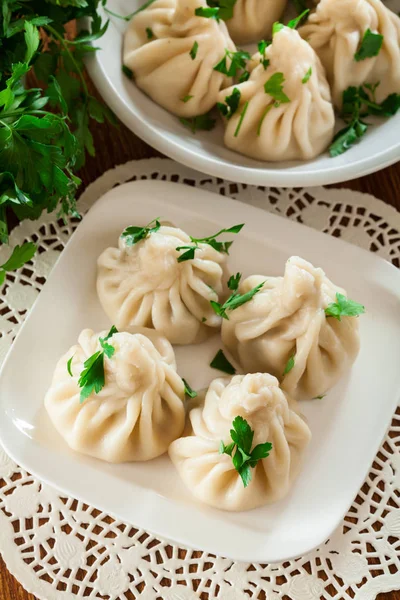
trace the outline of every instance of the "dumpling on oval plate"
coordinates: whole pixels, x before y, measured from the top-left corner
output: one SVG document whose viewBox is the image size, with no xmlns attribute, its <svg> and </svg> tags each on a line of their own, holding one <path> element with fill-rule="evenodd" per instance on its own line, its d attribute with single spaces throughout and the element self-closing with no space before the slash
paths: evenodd
<svg viewBox="0 0 400 600">
<path fill-rule="evenodd" d="M 73 450 L 113 463 L 128 461 L 144 461 L 152 459 L 164 453 L 171 442 L 183 432 L 185 418 L 183 381 L 177 373 L 174 352 L 169 342 L 154 331 L 138 328 L 135 334 L 116 332 L 107 340 L 107 344 L 115 350 L 98 358 L 99 362 L 93 367 L 96 371 L 96 381 L 100 381 L 104 372 L 103 387 L 90 393 L 85 399 L 81 396 L 82 388 L 78 383 L 89 359 L 104 349 L 100 342 L 107 332 L 95 333 L 88 328 L 82 331 L 76 344 L 58 361 L 51 384 L 44 401 L 45 407 L 56 429 Z"/>
<path fill-rule="evenodd" d="M 252 42 L 257 42 L 262 39 L 267 39 L 271 37 L 272 27 L 275 22 L 280 20 L 284 12 L 288 0 L 236 0 L 233 9 L 233 17 L 226 20 L 227 27 L 232 38 L 236 44 L 244 44 Z"/>
<path fill-rule="evenodd" d="M 190 410 L 190 425 L 186 436 L 176 440 L 169 446 L 169 454 L 183 481 L 191 493 L 202 502 L 220 509 L 234 511 L 249 510 L 279 500 L 287 494 L 300 468 L 304 451 L 311 438 L 310 429 L 301 416 L 295 411 L 293 403 L 289 403 L 276 378 L 266 373 L 257 373 L 213 380 L 206 394 L 204 405 Z M 246 453 L 250 456 L 256 448 L 268 444 L 268 455 L 242 467 L 247 473 L 237 471 L 232 461 L 238 449 L 229 448 L 233 441 L 232 428 L 240 429 L 242 438 L 247 440 Z M 256 449 L 254 456 L 265 456 L 267 452 L 258 453 Z"/>
<path fill-rule="evenodd" d="M 109 247 L 98 257 L 97 290 L 99 299 L 107 315 L 118 329 L 125 330 L 138 326 L 153 328 L 163 334 L 172 344 L 188 344 L 201 342 L 221 327 L 221 318 L 214 313 L 210 300 L 218 301 L 223 295 L 227 272 L 226 267 L 227 255 L 204 243 L 199 243 L 193 259 L 177 262 L 186 250 L 176 250 L 183 246 L 194 245 L 189 236 L 179 228 L 162 224 L 161 227 L 136 243 L 130 245 L 130 236 L 121 235 L 118 248 Z"/>
<path fill-rule="evenodd" d="M 253 56 L 249 69 L 251 73 L 248 80 L 221 91 L 218 100 L 220 109 L 224 117 L 225 128 L 224 143 L 228 148 L 260 161 L 306 160 L 314 158 L 326 150 L 333 138 L 335 119 L 329 86 L 321 63 L 313 48 L 299 36 L 298 31 L 281 25 L 279 30 L 274 33 L 272 42 L 261 56 L 260 52 Z"/>
<path fill-rule="evenodd" d="M 157 103 L 176 115 L 183 117 L 192 117 L 206 113 L 215 105 L 218 93 L 224 87 L 230 85 L 232 79 L 213 69 L 226 55 L 226 50 L 235 52 L 236 48 L 230 37 L 225 22 L 196 15 L 196 9 L 208 9 L 205 0 L 157 0 L 135 15 L 129 23 L 124 39 L 123 64 L 131 70 L 136 84 Z"/>
<path fill-rule="evenodd" d="M 299 33 L 315 49 L 327 72 L 327 76 L 331 86 L 334 105 L 342 108 L 343 92 L 352 85 L 356 87 L 366 84 L 376 87 L 374 94 L 375 101 L 380 103 L 393 93 L 400 93 L 400 17 L 388 9 L 381 0 L 321 0 L 306 24 L 299 29 Z"/>
<path fill-rule="evenodd" d="M 256 285 L 265 282 L 260 292 L 249 302 L 229 313 L 229 320 L 224 319 L 222 327 L 222 341 L 244 369 L 251 372 L 264 371 L 271 373 L 280 379 L 282 389 L 295 399 L 312 398 L 325 394 L 354 362 L 359 350 L 359 338 L 358 319 L 354 316 L 341 316 L 338 303 L 347 303 L 346 292 L 332 283 L 321 269 L 298 257 L 292 257 L 287 261 L 284 276 L 268 278 L 256 275 L 247 278 L 240 286 L 240 292 L 245 293 Z M 344 312 L 360 314 L 365 310 L 359 303 L 352 303 L 353 309 Z"/>
</svg>

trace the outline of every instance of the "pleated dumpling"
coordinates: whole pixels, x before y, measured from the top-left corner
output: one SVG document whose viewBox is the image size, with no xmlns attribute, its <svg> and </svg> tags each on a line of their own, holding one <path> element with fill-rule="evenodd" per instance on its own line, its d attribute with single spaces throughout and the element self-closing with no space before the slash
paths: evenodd
<svg viewBox="0 0 400 600">
<path fill-rule="evenodd" d="M 182 433 L 184 426 L 184 383 L 177 373 L 174 352 L 169 342 L 152 330 L 138 329 L 136 334 L 114 333 L 106 343 L 115 350 L 97 357 L 97 362 L 92 368 L 92 377 L 86 374 L 86 380 L 96 380 L 98 387 L 84 399 L 79 382 L 82 372 L 89 367 L 87 360 L 103 350 L 100 340 L 106 332 L 97 334 L 86 328 L 80 335 L 77 343 L 58 361 L 51 385 L 45 397 L 45 407 L 55 427 L 73 450 L 110 462 L 143 461 L 157 457 L 166 451 L 170 443 Z"/>
<path fill-rule="evenodd" d="M 287 261 L 284 277 L 263 277 L 256 275 L 247 278 L 240 287 L 241 294 L 265 281 L 263 288 L 251 301 L 229 313 L 229 320 L 224 320 L 222 327 L 222 341 L 244 369 L 251 372 L 264 371 L 271 373 L 280 379 L 282 389 L 294 398 L 312 398 L 322 395 L 337 382 L 345 370 L 351 366 L 359 351 L 358 319 L 353 316 L 340 316 L 340 306 L 345 306 L 346 292 L 332 283 L 326 276 L 323 270 L 298 257 L 293 257 Z M 361 314 L 364 308 L 356 303 L 352 303 L 353 309 L 344 310 L 343 314 L 350 313 Z M 326 309 L 337 316 L 327 316 Z"/>
<path fill-rule="evenodd" d="M 234 105 L 235 110 L 226 109 L 224 143 L 228 148 L 258 160 L 267 161 L 302 160 L 314 158 L 326 150 L 333 137 L 335 120 L 329 87 L 320 60 L 309 44 L 303 40 L 295 30 L 284 26 L 274 34 L 272 43 L 261 57 L 259 53 L 254 56 L 250 65 L 251 76 L 247 81 L 221 91 L 219 95 L 219 103 L 223 105 L 231 97 L 230 106 Z"/>
<path fill-rule="evenodd" d="M 196 9 L 208 9 L 204 0 L 157 0 L 135 15 L 129 23 L 124 39 L 123 62 L 132 72 L 136 84 L 156 102 L 171 112 L 181 117 L 190 117 L 204 114 L 215 105 L 218 92 L 231 83 L 232 79 L 214 69 L 224 56 L 226 50 L 232 51 L 236 50 L 224 22 L 196 15 Z"/>
<path fill-rule="evenodd" d="M 125 330 L 138 326 L 153 328 L 165 335 L 170 342 L 176 344 L 188 344 L 200 342 L 220 328 L 221 320 L 213 311 L 210 300 L 218 301 L 223 294 L 226 277 L 226 254 L 221 253 L 208 244 L 200 243 L 195 252 L 193 259 L 178 262 L 178 258 L 185 252 L 176 248 L 193 244 L 189 236 L 179 228 L 162 225 L 159 229 L 133 245 L 129 245 L 129 237 L 120 236 L 118 248 L 110 247 L 103 252 L 98 260 L 97 290 L 100 301 L 106 313 L 118 329 Z"/>
<path fill-rule="evenodd" d="M 391 94 L 400 92 L 400 18 L 393 12 L 389 10 L 381 0 L 321 0 L 305 25 L 299 29 L 300 34 L 305 38 L 318 54 L 326 70 L 331 87 L 334 104 L 341 109 L 343 93 L 350 86 L 358 87 L 364 84 L 376 85 L 375 98 L 379 104 Z M 378 39 L 377 34 L 384 37 Z"/>
<path fill-rule="evenodd" d="M 236 0 L 233 9 L 233 17 L 226 20 L 227 27 L 232 38 L 236 44 L 243 44 L 253 42 L 257 42 L 262 39 L 268 39 L 271 37 L 272 27 L 275 22 L 281 20 L 288 0 Z"/>
<path fill-rule="evenodd" d="M 217 379 L 212 382 L 206 394 L 204 406 L 192 409 L 190 413 L 190 428 L 186 437 L 179 438 L 170 445 L 169 454 L 186 486 L 197 499 L 207 504 L 224 510 L 239 511 L 251 509 L 279 500 L 287 494 L 299 470 L 304 451 L 311 438 L 309 427 L 289 403 L 276 378 L 268 374 L 237 375 L 230 380 L 226 378 Z M 269 455 L 256 461 L 247 467 L 250 473 L 250 482 L 247 474 L 243 478 L 232 462 L 238 448 L 230 449 L 233 439 L 231 432 L 233 428 L 241 431 L 240 438 L 249 441 L 245 454 L 250 454 L 258 445 L 270 444 Z M 252 437 L 247 435 L 248 427 L 254 432 Z M 228 453 L 220 453 L 225 449 Z M 245 487 L 243 479 L 248 483 Z"/>
</svg>

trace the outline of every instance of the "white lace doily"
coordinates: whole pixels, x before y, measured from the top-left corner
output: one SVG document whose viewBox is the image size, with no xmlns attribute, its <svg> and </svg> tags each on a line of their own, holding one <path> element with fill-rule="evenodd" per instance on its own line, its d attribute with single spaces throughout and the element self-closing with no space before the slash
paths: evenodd
<svg viewBox="0 0 400 600">
<path fill-rule="evenodd" d="M 374 600 L 378 593 L 400 589 L 400 412 L 399 408 L 368 477 L 343 522 L 329 541 L 317 550 L 301 558 L 274 565 L 246 564 L 178 547 L 132 526 L 115 520 L 99 510 L 70 498 L 65 498 L 21 469 L 0 449 L 0 550 L 9 569 L 26 589 L 42 600 L 67 600 L 79 598 L 118 600 L 191 600 L 198 599 L 247 600 L 319 600 Z M 100 196 L 113 187 L 129 180 L 152 179 L 175 181 L 198 186 L 233 197 L 340 237 L 375 252 L 400 267 L 400 213 L 371 196 L 346 190 L 306 189 L 262 189 L 227 182 L 192 171 L 169 160 L 152 159 L 130 162 L 106 173 L 87 188 L 80 200 L 79 208 L 82 213 Z M 24 222 L 11 233 L 11 247 L 28 239 L 36 241 L 40 248 L 31 265 L 16 274 L 9 274 L 0 301 L 0 362 L 5 355 L 59 254 L 77 224 L 71 219 L 65 225 L 51 213 L 34 222 Z M 7 257 L 9 249 L 3 246 L 0 250 L 0 265 Z"/>
</svg>

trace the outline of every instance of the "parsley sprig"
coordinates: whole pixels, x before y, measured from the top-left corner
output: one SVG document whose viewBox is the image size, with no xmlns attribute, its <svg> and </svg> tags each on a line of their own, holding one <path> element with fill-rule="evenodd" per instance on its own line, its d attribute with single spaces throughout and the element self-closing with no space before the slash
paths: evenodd
<svg viewBox="0 0 400 600">
<path fill-rule="evenodd" d="M 14 249 L 11 255 L 6 262 L 0 265 L 0 286 L 2 286 L 6 278 L 6 273 L 18 270 L 26 263 L 32 259 L 36 252 L 37 247 L 33 242 L 29 242 L 24 244 L 21 246 L 17 245 Z"/>
<path fill-rule="evenodd" d="M 79 387 L 81 387 L 80 398 L 80 403 L 83 403 L 93 392 L 97 394 L 102 390 L 105 384 L 104 360 L 104 356 L 111 358 L 115 352 L 115 348 L 107 341 L 118 331 L 114 325 L 113 325 L 107 335 L 103 338 L 99 338 L 99 340 L 102 350 L 97 351 L 84 362 L 84 368 L 80 375 L 78 382 Z M 72 357 L 67 364 L 68 373 L 69 371 L 70 373 Z"/>
<path fill-rule="evenodd" d="M 175 249 L 178 251 L 184 250 L 186 251 L 177 258 L 179 263 L 194 259 L 195 255 L 195 251 L 199 248 L 200 243 L 209 245 L 219 252 L 229 254 L 229 249 L 233 243 L 233 241 L 228 241 L 222 242 L 217 240 L 216 238 L 225 233 L 232 233 L 236 234 L 240 232 L 244 225 L 245 224 L 238 224 L 226 229 L 222 229 L 215 234 L 214 235 L 202 238 L 197 238 L 189 236 L 193 245 L 180 246 Z"/>
<path fill-rule="evenodd" d="M 370 125 L 363 120 L 371 115 L 382 117 L 389 117 L 394 115 L 400 108 L 400 94 L 394 93 L 390 94 L 384 101 L 379 104 L 375 101 L 375 92 L 380 83 L 368 84 L 358 87 L 349 87 L 343 93 L 343 99 L 342 116 L 347 125 L 337 133 L 334 138 L 329 150 L 331 157 L 336 157 L 350 149 L 366 132 Z"/>
<path fill-rule="evenodd" d="M 231 456 L 234 467 L 241 477 L 244 487 L 248 486 L 252 477 L 251 469 L 256 467 L 258 462 L 268 457 L 272 449 L 272 444 L 268 442 L 260 444 L 251 449 L 253 443 L 254 433 L 247 421 L 242 416 L 236 416 L 232 423 L 232 428 L 230 431 L 232 442 L 226 446 L 222 440 L 220 443 L 219 453 Z"/>
<path fill-rule="evenodd" d="M 325 313 L 327 317 L 332 317 L 340 321 L 343 316 L 353 317 L 358 316 L 365 313 L 365 307 L 361 304 L 350 299 L 347 299 L 343 294 L 337 293 L 336 296 L 336 303 L 332 303 L 325 309 Z"/>
<path fill-rule="evenodd" d="M 374 33 L 368 28 L 365 33 L 361 42 L 360 46 L 354 56 L 355 61 L 359 62 L 364 60 L 378 55 L 382 47 L 384 36 L 380 34 Z"/>
<path fill-rule="evenodd" d="M 241 93 L 239 89 L 235 87 L 230 95 L 225 97 L 225 103 L 217 102 L 217 107 L 222 115 L 229 120 L 237 110 L 239 106 L 240 101 Z"/>
<path fill-rule="evenodd" d="M 232 51 L 228 49 L 225 49 L 225 55 L 218 64 L 214 66 L 213 69 L 226 75 L 229 77 L 236 77 L 236 76 L 240 70 L 246 70 L 247 61 L 250 60 L 251 56 L 248 52 L 242 50 Z M 231 62 L 228 68 L 228 60 Z"/>
<path fill-rule="evenodd" d="M 215 313 L 228 321 L 229 317 L 226 311 L 231 311 L 236 309 L 248 302 L 260 291 L 264 285 L 265 281 L 259 284 L 244 294 L 241 294 L 237 291 L 242 274 L 238 273 L 229 279 L 228 286 L 232 291 L 231 296 L 222 304 L 215 301 L 210 301 L 212 307 Z"/>
<path fill-rule="evenodd" d="M 132 226 L 126 228 L 121 235 L 124 239 L 127 246 L 131 246 L 148 237 L 151 233 L 155 233 L 159 230 L 161 226 L 159 218 L 155 218 L 144 227 Z"/>
</svg>

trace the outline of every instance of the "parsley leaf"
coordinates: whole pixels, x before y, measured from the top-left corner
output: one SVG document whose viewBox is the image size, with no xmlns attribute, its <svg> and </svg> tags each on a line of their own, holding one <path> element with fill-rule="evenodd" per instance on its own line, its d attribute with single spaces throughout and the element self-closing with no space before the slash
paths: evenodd
<svg viewBox="0 0 400 600">
<path fill-rule="evenodd" d="M 213 129 L 216 123 L 216 119 L 213 119 L 210 115 L 210 113 L 205 113 L 207 114 L 197 116 L 190 118 L 179 118 L 180 121 L 184 126 L 192 131 L 192 133 L 196 133 L 196 131 L 201 130 L 209 131 Z"/>
<path fill-rule="evenodd" d="M 192 60 L 196 60 L 195 59 L 197 55 L 198 48 L 199 46 L 197 41 L 195 41 L 189 53 Z"/>
<path fill-rule="evenodd" d="M 322 394 L 322 395 L 317 396 L 313 398 L 314 400 L 317 399 L 321 400 L 322 399 L 326 396 L 326 394 Z"/>
<path fill-rule="evenodd" d="M 198 394 L 197 393 L 197 392 L 193 390 L 186 380 L 183 377 L 182 380 L 184 384 L 185 390 L 185 394 L 191 398 L 196 398 Z"/>
<path fill-rule="evenodd" d="M 183 100 L 181 101 L 185 103 L 187 102 L 195 96 L 192 95 L 187 95 L 180 100 Z"/>
<path fill-rule="evenodd" d="M 218 102 L 217 106 L 222 115 L 226 117 L 229 120 L 237 110 L 239 106 L 240 101 L 241 93 L 239 89 L 235 87 L 232 92 L 229 96 L 225 97 L 226 104 Z"/>
<path fill-rule="evenodd" d="M 382 47 L 384 37 L 383 35 L 374 33 L 368 28 L 365 32 L 359 48 L 354 56 L 354 60 L 358 62 L 362 61 L 368 58 L 373 57 L 378 55 Z"/>
<path fill-rule="evenodd" d="M 343 294 L 337 293 L 336 296 L 337 303 L 332 303 L 325 309 L 325 313 L 327 317 L 332 317 L 340 321 L 342 316 L 346 316 L 351 317 L 358 316 L 365 313 L 365 307 L 357 302 L 346 298 Z"/>
<path fill-rule="evenodd" d="M 293 368 L 295 364 L 295 354 L 294 354 L 290 356 L 287 362 L 284 370 L 283 375 L 284 376 L 290 372 Z"/>
<path fill-rule="evenodd" d="M 295 19 L 289 21 L 287 25 L 287 27 L 293 29 L 297 29 L 297 28 L 301 22 L 307 18 L 310 11 L 310 10 L 306 8 L 306 9 L 301 12 Z"/>
<path fill-rule="evenodd" d="M 160 229 L 161 225 L 157 217 L 143 227 L 131 226 L 125 229 L 121 235 L 124 239 L 127 246 L 131 246 L 148 237 L 151 233 L 155 233 Z"/>
<path fill-rule="evenodd" d="M 70 358 L 67 362 L 67 371 L 70 376 L 73 377 L 72 368 L 71 370 L 72 361 L 74 357 L 74 355 L 70 357 Z"/>
<path fill-rule="evenodd" d="M 134 75 L 132 70 L 128 67 L 126 65 L 122 65 L 122 71 L 127 78 L 128 76 L 128 79 L 132 80 L 134 79 Z"/>
<path fill-rule="evenodd" d="M 116 350 L 106 342 L 114 333 L 118 333 L 116 327 L 112 326 L 105 338 L 98 338 L 103 351 L 99 350 L 87 359 L 84 363 L 84 368 L 80 375 L 78 382 L 79 387 L 81 387 L 80 398 L 80 403 L 81 403 L 90 396 L 93 392 L 97 394 L 101 391 L 105 384 L 104 361 L 104 356 L 107 355 L 110 359 Z"/>
<path fill-rule="evenodd" d="M 242 275 L 242 274 L 238 272 L 236 275 L 232 275 L 228 281 L 228 288 L 233 291 L 237 291 L 239 286 Z"/>
<path fill-rule="evenodd" d="M 129 21 L 135 16 L 139 13 L 146 9 L 152 4 L 156 1 L 154 0 L 147 0 L 146 2 L 133 12 L 129 14 L 124 16 L 119 14 L 112 11 L 106 7 L 103 10 L 112 16 L 121 19 L 125 21 Z"/>
<path fill-rule="evenodd" d="M 0 287 L 4 282 L 6 277 L 6 273 L 18 270 L 26 263 L 32 259 L 37 250 L 37 246 L 32 242 L 28 242 L 23 244 L 22 246 L 17 245 L 12 252 L 11 256 L 8 259 L 3 265 L 0 265 Z"/>
<path fill-rule="evenodd" d="M 250 72 L 248 70 L 244 70 L 242 74 L 240 76 L 238 81 L 240 82 L 238 83 L 242 83 L 248 80 L 250 76 Z"/>
<path fill-rule="evenodd" d="M 213 67 L 213 69 L 226 75 L 230 77 L 235 77 L 240 70 L 246 68 L 247 62 L 251 57 L 249 53 L 245 51 L 239 50 L 234 52 L 225 48 L 225 55 L 218 64 Z M 229 68 L 227 65 L 227 58 L 231 61 Z"/>
<path fill-rule="evenodd" d="M 308 82 L 312 74 L 312 68 L 310 65 L 310 67 L 303 78 L 302 79 L 302 84 L 304 84 Z"/>
<path fill-rule="evenodd" d="M 219 350 L 211 362 L 210 367 L 228 374 L 233 375 L 236 373 L 236 369 L 228 360 L 225 356 L 222 350 Z"/>
<path fill-rule="evenodd" d="M 283 89 L 283 84 L 285 81 L 284 74 L 280 72 L 277 72 L 270 77 L 264 85 L 265 93 L 269 94 L 276 102 L 283 103 L 287 103 L 291 101 L 284 92 Z"/>
<path fill-rule="evenodd" d="M 149 27 L 147 27 L 146 30 L 146 35 L 148 40 L 151 40 L 154 36 L 154 34 L 151 28 Z"/>
<path fill-rule="evenodd" d="M 234 290 L 230 297 L 221 305 L 221 304 L 215 301 L 210 301 L 212 307 L 215 313 L 228 321 L 229 319 L 227 312 L 229 310 L 231 311 L 236 309 L 244 304 L 248 302 L 259 292 L 260 292 L 265 282 L 262 282 L 244 294 L 241 294 L 236 291 L 234 287 L 229 288 Z M 229 283 L 234 286 L 236 285 L 236 280 L 238 285 L 239 283 L 241 275 L 239 272 L 235 277 L 237 278 L 239 275 L 239 279 L 232 281 L 232 276 L 229 281 L 228 284 L 229 287 Z"/>
<path fill-rule="evenodd" d="M 242 416 L 236 416 L 232 423 L 232 428 L 230 431 L 230 435 L 233 442 L 226 446 L 223 441 L 220 442 L 219 453 L 228 455 L 232 457 L 232 461 L 235 468 L 241 477 L 244 487 L 248 486 L 251 480 L 251 468 L 255 468 L 259 460 L 262 460 L 268 457 L 272 449 L 272 444 L 268 442 L 258 445 L 251 449 L 253 443 L 254 433 L 247 421 Z"/>
<path fill-rule="evenodd" d="M 265 71 L 270 64 L 270 60 L 265 58 L 265 51 L 268 46 L 273 42 L 262 40 L 258 43 L 258 50 L 261 56 L 260 61 L 264 68 Z"/>
<path fill-rule="evenodd" d="M 198 16 L 206 18 L 213 18 L 217 20 L 218 22 L 220 19 L 219 8 L 217 7 L 199 7 L 195 9 L 195 15 Z"/>
<path fill-rule="evenodd" d="M 207 0 L 207 4 L 210 8 L 196 9 L 195 14 L 201 16 L 209 18 L 221 19 L 225 21 L 233 17 L 233 11 L 237 0 Z"/>
<path fill-rule="evenodd" d="M 186 252 L 182 254 L 177 258 L 178 262 L 183 262 L 187 260 L 192 260 L 195 256 L 195 252 L 201 242 L 209 245 L 219 252 L 229 254 L 229 249 L 233 242 L 234 241 L 221 242 L 217 241 L 217 237 L 225 233 L 232 233 L 236 234 L 240 232 L 244 225 L 245 224 L 238 224 L 226 229 L 222 229 L 215 234 L 214 235 L 202 238 L 195 238 L 190 235 L 190 240 L 195 244 L 192 246 L 181 246 L 176 248 L 177 251 L 186 250 Z"/>
</svg>

